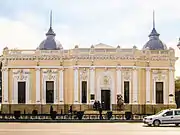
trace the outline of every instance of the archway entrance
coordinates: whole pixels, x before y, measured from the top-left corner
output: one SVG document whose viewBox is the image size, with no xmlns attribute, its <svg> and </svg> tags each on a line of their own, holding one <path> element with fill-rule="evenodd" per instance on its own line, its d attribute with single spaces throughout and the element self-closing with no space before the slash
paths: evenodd
<svg viewBox="0 0 180 135">
<path fill-rule="evenodd" d="M 105 110 L 110 110 L 110 90 L 101 90 L 101 97 L 102 109 Z"/>
</svg>

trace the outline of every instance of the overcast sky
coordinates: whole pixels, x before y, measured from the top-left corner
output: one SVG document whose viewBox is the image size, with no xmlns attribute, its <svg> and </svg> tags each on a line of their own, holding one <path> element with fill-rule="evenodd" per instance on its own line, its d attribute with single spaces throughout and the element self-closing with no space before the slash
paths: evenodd
<svg viewBox="0 0 180 135">
<path fill-rule="evenodd" d="M 53 28 L 56 34 L 56 39 L 59 40 L 65 49 L 72 48 L 77 44 L 81 47 L 89 47 L 93 44 L 103 43 L 114 46 L 121 45 L 119 46 L 129 48 L 136 45 L 140 50 L 148 40 L 148 36 L 152 29 L 152 18 L 153 10 L 155 10 L 156 29 L 159 34 L 160 32 L 160 38 L 168 47 L 173 47 L 176 51 L 176 56 L 180 56 L 180 52 L 176 46 L 178 42 L 178 38 L 180 37 L 180 7 L 179 9 L 180 1 L 178 0 L 0 0 L 0 51 L 6 46 L 10 48 L 33 49 L 37 48 L 41 41 L 45 38 L 45 34 L 49 27 L 49 13 L 51 9 L 53 12 Z M 180 76 L 180 60 L 177 61 L 176 68 L 176 75 Z"/>
</svg>

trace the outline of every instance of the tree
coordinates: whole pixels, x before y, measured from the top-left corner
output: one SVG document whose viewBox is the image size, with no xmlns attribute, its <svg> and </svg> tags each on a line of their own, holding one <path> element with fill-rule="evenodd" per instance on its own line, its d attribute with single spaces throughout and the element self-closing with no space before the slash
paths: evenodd
<svg viewBox="0 0 180 135">
<path fill-rule="evenodd" d="M 176 77 L 175 84 L 175 91 L 180 91 L 180 77 L 178 77 L 177 79 Z"/>
<path fill-rule="evenodd" d="M 177 106 L 178 109 L 180 106 L 180 77 L 176 79 L 175 82 L 175 99 Z"/>
</svg>

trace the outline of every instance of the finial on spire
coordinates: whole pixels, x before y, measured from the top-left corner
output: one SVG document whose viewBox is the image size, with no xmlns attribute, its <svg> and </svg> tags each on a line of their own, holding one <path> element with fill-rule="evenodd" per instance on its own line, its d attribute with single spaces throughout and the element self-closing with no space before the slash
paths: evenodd
<svg viewBox="0 0 180 135">
<path fill-rule="evenodd" d="M 153 9 L 153 28 L 155 28 L 155 11 Z"/>
<path fill-rule="evenodd" d="M 50 27 L 47 33 L 46 32 L 46 36 L 51 35 L 55 36 L 56 35 L 53 30 L 52 27 L 52 9 L 50 12 Z"/>
<path fill-rule="evenodd" d="M 52 27 L 52 9 L 50 12 L 50 27 Z"/>
<path fill-rule="evenodd" d="M 153 28 L 149 36 L 150 37 L 157 37 L 161 34 L 157 33 L 157 32 L 155 28 L 155 11 L 153 9 Z"/>
</svg>

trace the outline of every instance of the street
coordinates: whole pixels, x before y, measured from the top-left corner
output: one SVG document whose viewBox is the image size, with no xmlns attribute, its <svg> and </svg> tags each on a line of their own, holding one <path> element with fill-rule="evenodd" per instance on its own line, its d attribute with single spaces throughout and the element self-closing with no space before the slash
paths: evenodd
<svg viewBox="0 0 180 135">
<path fill-rule="evenodd" d="M 0 123 L 0 135 L 51 135 L 137 135 L 141 134 L 150 135 L 159 135 L 163 132 L 163 135 L 168 135 L 172 134 L 173 135 L 179 135 L 180 133 L 180 127 L 176 127 L 173 125 L 169 126 L 155 127 L 148 127 L 141 123 Z"/>
</svg>

